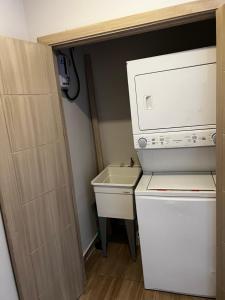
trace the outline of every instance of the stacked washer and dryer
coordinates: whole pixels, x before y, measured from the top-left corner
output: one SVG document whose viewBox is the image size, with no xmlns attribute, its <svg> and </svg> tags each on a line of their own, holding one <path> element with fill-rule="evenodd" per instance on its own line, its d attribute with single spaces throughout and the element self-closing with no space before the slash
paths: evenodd
<svg viewBox="0 0 225 300">
<path fill-rule="evenodd" d="M 215 152 L 216 134 L 216 51 L 215 47 L 209 47 L 127 62 L 127 68 L 134 144 L 143 170 L 143 175 L 135 191 L 135 197 L 139 230 L 145 288 L 200 296 L 215 297 L 216 283 L 216 191 L 215 164 L 216 156 Z"/>
</svg>

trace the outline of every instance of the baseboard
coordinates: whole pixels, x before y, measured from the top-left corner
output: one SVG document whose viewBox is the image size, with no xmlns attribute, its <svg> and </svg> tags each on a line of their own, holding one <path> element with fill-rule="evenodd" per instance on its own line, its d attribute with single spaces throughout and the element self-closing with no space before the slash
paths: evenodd
<svg viewBox="0 0 225 300">
<path fill-rule="evenodd" d="M 90 255 L 92 253 L 94 249 L 94 245 L 96 240 L 98 236 L 98 234 L 97 232 L 89 244 L 87 248 L 83 253 L 84 262 L 85 261 L 86 261 Z"/>
</svg>

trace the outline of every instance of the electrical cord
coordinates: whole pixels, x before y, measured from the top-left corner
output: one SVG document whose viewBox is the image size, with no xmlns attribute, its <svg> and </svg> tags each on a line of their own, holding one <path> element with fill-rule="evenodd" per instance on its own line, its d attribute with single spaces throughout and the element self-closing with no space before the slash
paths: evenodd
<svg viewBox="0 0 225 300">
<path fill-rule="evenodd" d="M 70 48 L 69 51 L 72 63 L 72 64 L 74 71 L 75 76 L 77 81 L 77 88 L 76 92 L 74 96 L 70 96 L 68 90 L 65 90 L 64 92 L 68 100 L 71 102 L 75 101 L 78 97 L 80 93 L 80 80 L 77 70 L 74 59 L 74 55 L 73 54 L 74 48 Z"/>
</svg>

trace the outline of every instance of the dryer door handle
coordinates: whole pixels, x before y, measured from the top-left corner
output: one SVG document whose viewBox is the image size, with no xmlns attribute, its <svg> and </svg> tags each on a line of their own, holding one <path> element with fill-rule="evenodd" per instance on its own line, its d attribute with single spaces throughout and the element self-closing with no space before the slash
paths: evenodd
<svg viewBox="0 0 225 300">
<path fill-rule="evenodd" d="M 144 96 L 144 100 L 145 104 L 144 102 L 145 108 L 145 109 L 149 110 L 153 109 L 153 107 L 152 96 L 150 95 L 146 95 Z"/>
</svg>

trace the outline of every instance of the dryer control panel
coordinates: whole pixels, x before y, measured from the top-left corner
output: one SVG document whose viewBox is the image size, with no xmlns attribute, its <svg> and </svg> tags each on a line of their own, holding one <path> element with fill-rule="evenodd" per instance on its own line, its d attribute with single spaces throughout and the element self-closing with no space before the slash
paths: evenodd
<svg viewBox="0 0 225 300">
<path fill-rule="evenodd" d="M 216 128 L 212 129 L 202 130 L 188 131 L 172 132 L 160 133 L 148 134 L 134 135 L 134 145 L 136 149 L 152 149 L 173 148 L 192 147 L 211 146 L 215 146 L 216 142 Z"/>
</svg>

